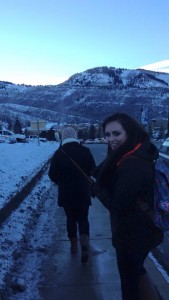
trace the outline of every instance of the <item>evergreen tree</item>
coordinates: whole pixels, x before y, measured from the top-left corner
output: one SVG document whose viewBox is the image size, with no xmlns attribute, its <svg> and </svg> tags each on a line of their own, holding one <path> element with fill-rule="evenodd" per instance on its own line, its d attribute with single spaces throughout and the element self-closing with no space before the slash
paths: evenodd
<svg viewBox="0 0 169 300">
<path fill-rule="evenodd" d="M 13 129 L 15 131 L 13 132 L 17 134 L 18 132 L 19 134 L 22 133 L 22 129 L 21 124 L 18 118 L 16 118 Z"/>
<path fill-rule="evenodd" d="M 24 132 L 25 136 L 28 137 L 29 135 L 29 131 L 27 127 Z"/>
<path fill-rule="evenodd" d="M 98 129 L 97 134 L 97 138 L 99 138 L 103 137 L 103 132 L 102 125 L 100 123 Z"/>
<path fill-rule="evenodd" d="M 85 127 L 84 134 L 84 140 L 88 139 L 89 135 L 88 129 L 86 128 Z"/>
<path fill-rule="evenodd" d="M 30 122 L 31 121 L 26 121 L 25 124 L 26 127 L 31 127 Z"/>
<path fill-rule="evenodd" d="M 168 138 L 169 136 L 169 111 L 168 113 L 167 126 L 167 134 L 166 134 Z"/>
<path fill-rule="evenodd" d="M 55 135 L 55 130 L 51 128 L 48 132 L 46 138 L 50 141 L 55 141 L 56 140 Z"/>
<path fill-rule="evenodd" d="M 159 135 L 158 139 L 162 139 L 164 136 L 164 132 L 163 127 L 161 122 L 160 126 Z"/>
<path fill-rule="evenodd" d="M 78 138 L 80 139 L 84 139 L 84 129 L 80 129 L 79 131 L 78 129 Z"/>
<path fill-rule="evenodd" d="M 10 118 L 8 121 L 8 129 L 11 130 L 12 130 L 12 123 Z"/>
<path fill-rule="evenodd" d="M 94 140 L 96 136 L 96 129 L 94 125 L 93 124 L 90 126 L 89 133 L 89 139 L 90 139 Z"/>
<path fill-rule="evenodd" d="M 152 127 L 150 123 L 148 125 L 148 133 L 151 139 L 152 135 Z"/>
</svg>

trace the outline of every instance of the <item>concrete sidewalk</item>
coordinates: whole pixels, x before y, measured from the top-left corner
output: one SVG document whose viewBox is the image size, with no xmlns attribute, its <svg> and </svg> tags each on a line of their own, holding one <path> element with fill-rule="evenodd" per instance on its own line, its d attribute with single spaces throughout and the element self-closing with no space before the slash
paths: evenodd
<svg viewBox="0 0 169 300">
<path fill-rule="evenodd" d="M 70 252 L 70 244 L 67 238 L 65 226 L 65 218 L 63 210 L 64 209 L 58 208 L 57 213 L 57 231 L 53 245 L 43 266 L 43 279 L 39 288 L 42 299 L 47 300 L 120 300 L 121 298 L 120 281 L 116 261 L 116 255 L 111 243 L 111 234 L 109 220 L 109 215 L 107 211 L 100 203 L 97 199 L 93 199 L 93 204 L 90 209 L 90 226 L 91 230 L 90 237 L 90 256 L 89 261 L 85 264 L 80 263 L 80 244 L 79 246 L 77 255 L 72 255 Z M 146 262 L 146 266 L 153 280 L 164 300 L 169 299 L 169 289 L 168 285 L 150 259 L 148 258 Z"/>
</svg>

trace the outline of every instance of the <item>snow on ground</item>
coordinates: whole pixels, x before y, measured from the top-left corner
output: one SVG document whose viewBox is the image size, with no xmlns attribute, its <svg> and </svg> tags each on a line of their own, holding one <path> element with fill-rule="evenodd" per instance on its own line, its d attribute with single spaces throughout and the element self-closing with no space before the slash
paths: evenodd
<svg viewBox="0 0 169 300">
<path fill-rule="evenodd" d="M 49 203 L 49 191 L 54 184 L 50 180 L 46 171 L 42 178 L 20 205 L 9 217 L 2 225 L 0 228 L 0 244 L 1 248 L 0 255 L 0 300 L 4 292 L 9 287 L 8 276 L 12 274 L 11 269 L 14 265 L 17 269 L 16 261 L 23 251 L 33 252 L 31 251 L 38 246 L 32 245 L 33 249 L 29 249 L 28 244 L 28 235 L 30 232 L 34 232 L 34 228 L 37 221 L 43 210 L 45 203 L 49 205 L 51 201 Z M 31 261 L 30 263 L 30 268 L 34 269 Z M 11 297 L 4 298 L 2 299 L 12 299 Z M 49 213 L 44 212 L 43 215 L 45 221 L 44 215 Z M 56 203 L 56 198 L 53 197 Z M 27 299 L 32 299 L 31 297 Z"/>
<path fill-rule="evenodd" d="M 41 141 L 39 145 L 37 141 L 36 142 L 22 143 L 9 144 L 5 143 L 0 143 L 0 153 L 1 151 L 0 160 L 0 180 L 1 184 L 0 195 L 0 208 L 2 208 L 4 204 L 8 202 L 12 196 L 16 194 L 16 192 L 22 188 L 43 166 L 47 160 L 51 157 L 60 144 L 56 142 L 48 142 L 42 143 Z"/>
<path fill-rule="evenodd" d="M 32 179 L 35 175 L 44 165 L 49 158 L 54 154 L 55 150 L 59 147 L 59 143 L 53 142 L 40 143 L 40 145 L 36 142 L 27 143 L 5 144 L 7 143 L 0 144 L 0 149 L 1 153 L 0 158 L 0 176 L 1 180 L 0 197 L 0 207 L 1 209 L 6 202 L 10 201 L 11 197 L 19 190 L 21 190 L 24 185 Z M 4 279 L 6 275 L 10 270 L 14 262 L 17 252 L 24 241 L 26 232 L 31 225 L 31 220 L 37 219 L 37 215 L 40 211 L 48 195 L 48 191 L 53 184 L 45 172 L 41 179 L 31 192 L 24 200 L 19 207 L 15 210 L 4 224 L 0 228 L 0 243 L 1 247 L 0 258 L 0 299 L 4 284 Z"/>
</svg>

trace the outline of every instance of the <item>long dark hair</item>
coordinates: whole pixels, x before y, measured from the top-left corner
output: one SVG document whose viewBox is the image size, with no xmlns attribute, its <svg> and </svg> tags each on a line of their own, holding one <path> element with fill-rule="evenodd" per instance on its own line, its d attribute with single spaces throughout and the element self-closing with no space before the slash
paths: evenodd
<svg viewBox="0 0 169 300">
<path fill-rule="evenodd" d="M 147 132 L 145 130 L 135 119 L 128 115 L 129 114 L 123 113 L 118 112 L 108 117 L 104 120 L 102 124 L 103 131 L 105 134 L 105 129 L 107 125 L 108 124 L 114 121 L 115 121 L 119 122 L 127 134 L 127 140 L 118 148 L 114 151 L 108 146 L 107 159 L 106 159 L 100 172 L 98 178 L 99 182 L 105 184 L 108 180 L 108 178 L 112 172 L 112 169 L 116 167 L 115 166 L 116 162 L 126 153 L 132 150 L 138 143 L 142 143 L 147 140 L 148 141 L 149 140 L 149 136 Z"/>
<path fill-rule="evenodd" d="M 119 122 L 123 128 L 126 132 L 128 137 L 127 140 L 130 140 L 132 144 L 132 146 L 134 146 L 139 143 L 149 139 L 149 135 L 148 134 L 145 130 L 137 121 L 127 114 L 125 113 L 116 113 L 108 117 L 104 120 L 102 124 L 103 131 L 105 134 L 105 128 L 108 123 L 115 121 Z"/>
<path fill-rule="evenodd" d="M 108 123 L 115 121 L 119 122 L 127 134 L 127 138 L 126 142 L 113 153 L 112 152 L 112 151 L 109 146 L 108 149 L 108 154 L 115 156 L 117 152 L 117 156 L 121 156 L 119 155 L 124 153 L 122 152 L 127 152 L 131 150 L 139 143 L 141 143 L 146 140 L 149 140 L 149 136 L 148 134 L 142 126 L 133 118 L 127 114 L 125 113 L 120 113 L 118 112 L 114 114 L 108 117 L 104 120 L 102 124 L 103 131 L 105 134 L 105 129 Z"/>
</svg>

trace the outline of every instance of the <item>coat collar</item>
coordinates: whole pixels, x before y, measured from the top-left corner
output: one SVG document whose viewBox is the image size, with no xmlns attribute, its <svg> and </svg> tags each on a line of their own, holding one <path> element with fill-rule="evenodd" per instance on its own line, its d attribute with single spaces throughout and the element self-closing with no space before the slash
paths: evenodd
<svg viewBox="0 0 169 300">
<path fill-rule="evenodd" d="M 118 166 L 124 158 L 132 154 L 142 146 L 142 143 L 138 143 L 133 149 L 125 154 L 117 163 Z"/>
<path fill-rule="evenodd" d="M 78 139 L 72 138 L 67 138 L 62 141 L 62 145 L 69 143 L 76 142 L 80 144 L 80 141 Z"/>
</svg>

